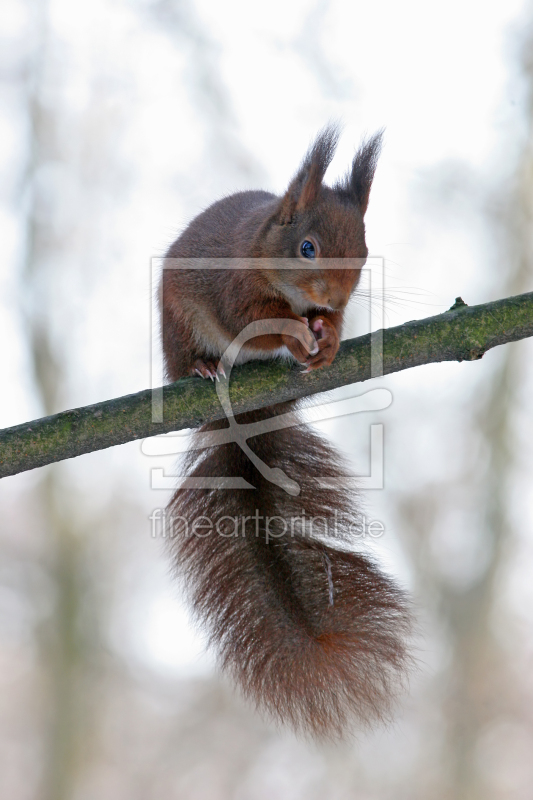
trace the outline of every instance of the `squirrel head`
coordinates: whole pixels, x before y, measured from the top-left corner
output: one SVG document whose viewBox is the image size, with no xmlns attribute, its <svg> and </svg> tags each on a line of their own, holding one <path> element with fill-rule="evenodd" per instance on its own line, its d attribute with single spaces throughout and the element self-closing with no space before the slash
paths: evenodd
<svg viewBox="0 0 533 800">
<path fill-rule="evenodd" d="M 323 178 L 334 154 L 339 136 L 338 127 L 331 125 L 320 132 L 282 198 L 257 237 L 254 250 L 260 258 L 298 259 L 302 267 L 295 269 L 268 269 L 270 280 L 289 300 L 300 306 L 306 304 L 338 310 L 344 308 L 360 277 L 360 272 L 368 254 L 365 238 L 364 216 L 368 206 L 370 191 L 381 148 L 383 131 L 379 132 L 362 143 L 354 158 L 349 172 L 331 188 L 323 184 Z M 343 267 L 342 259 L 356 259 L 355 266 Z M 334 263 L 339 260 L 338 269 Z"/>
</svg>

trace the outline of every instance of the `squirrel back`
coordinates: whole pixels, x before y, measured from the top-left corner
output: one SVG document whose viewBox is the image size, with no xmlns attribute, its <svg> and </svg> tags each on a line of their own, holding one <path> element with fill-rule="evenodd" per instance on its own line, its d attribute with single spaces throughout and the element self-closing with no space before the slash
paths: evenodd
<svg viewBox="0 0 533 800">
<path fill-rule="evenodd" d="M 349 473 L 342 459 L 324 438 L 300 422 L 276 431 L 265 420 L 296 409 L 295 402 L 238 415 L 237 424 L 260 426 L 247 439 L 254 462 L 238 442 L 215 443 L 224 423 L 205 424 L 203 450 L 188 453 L 184 466 L 189 479 L 178 488 L 168 507 L 173 524 L 170 544 L 177 571 L 185 578 L 194 611 L 207 631 L 221 663 L 259 710 L 301 731 L 319 736 L 341 736 L 356 718 L 365 722 L 387 716 L 408 660 L 406 641 L 411 623 L 404 593 L 366 556 L 349 549 L 361 524 L 357 493 L 343 488 L 321 489 L 315 478 L 344 479 Z M 216 380 L 225 378 L 221 358 L 228 346 L 250 322 L 262 321 L 264 329 L 240 349 L 240 360 L 283 356 L 306 366 L 305 372 L 330 365 L 338 349 L 344 310 L 357 284 L 367 253 L 363 222 L 380 147 L 380 133 L 362 145 L 346 178 L 331 189 L 321 183 L 336 146 L 337 132 L 330 126 L 320 134 L 282 198 L 265 192 L 242 192 L 217 202 L 193 220 L 168 251 L 168 258 L 179 259 L 181 268 L 163 270 L 162 332 L 167 374 L 172 381 L 190 374 Z M 249 269 L 187 268 L 189 258 L 257 259 Z M 212 478 L 240 478 L 248 488 L 193 488 Z M 270 479 L 275 472 L 288 476 L 299 492 L 290 492 Z M 294 268 L 286 269 L 278 259 L 294 259 Z"/>
</svg>

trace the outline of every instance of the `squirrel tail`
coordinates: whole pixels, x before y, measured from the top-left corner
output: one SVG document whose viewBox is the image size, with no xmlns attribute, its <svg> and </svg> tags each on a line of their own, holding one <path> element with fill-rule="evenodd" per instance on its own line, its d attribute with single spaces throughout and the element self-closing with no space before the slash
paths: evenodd
<svg viewBox="0 0 533 800">
<path fill-rule="evenodd" d="M 403 592 L 367 557 L 347 549 L 361 518 L 353 492 L 340 488 L 320 489 L 310 476 L 341 478 L 348 474 L 341 458 L 322 437 L 303 424 L 249 438 L 250 449 L 269 467 L 281 469 L 302 488 L 296 497 L 266 479 L 235 442 L 186 454 L 187 473 L 193 480 L 216 476 L 243 477 L 254 489 L 209 489 L 187 488 L 187 480 L 176 492 L 169 507 L 172 524 L 170 543 L 177 571 L 185 577 L 195 613 L 208 631 L 210 643 L 216 648 L 221 666 L 230 673 L 259 710 L 292 726 L 295 730 L 321 737 L 340 737 L 345 733 L 354 717 L 365 723 L 390 716 L 391 705 L 409 661 L 406 643 L 410 630 L 409 604 Z M 258 422 L 294 406 L 286 404 L 238 416 L 238 423 Z M 203 427 L 203 431 L 224 427 L 213 424 Z M 339 540 L 324 542 L 326 527 L 328 536 Z"/>
</svg>

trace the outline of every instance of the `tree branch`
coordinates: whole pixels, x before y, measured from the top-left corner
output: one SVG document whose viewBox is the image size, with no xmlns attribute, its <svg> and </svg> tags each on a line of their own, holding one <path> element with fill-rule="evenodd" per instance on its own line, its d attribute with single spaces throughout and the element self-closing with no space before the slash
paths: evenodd
<svg viewBox="0 0 533 800">
<path fill-rule="evenodd" d="M 442 314 L 380 331 L 343 342 L 333 365 L 304 375 L 298 366 L 290 367 L 279 361 L 246 363 L 232 374 L 230 395 L 235 413 L 246 411 L 322 392 L 421 365 L 443 361 L 477 360 L 495 346 L 533 336 L 533 292 L 469 308 L 459 297 L 451 309 Z M 145 390 L 135 394 L 68 411 L 0 431 L 0 478 L 93 451 L 168 432 L 196 426 L 225 417 L 213 384 L 192 376 L 163 387 L 164 422 L 152 422 L 152 390 Z"/>
</svg>

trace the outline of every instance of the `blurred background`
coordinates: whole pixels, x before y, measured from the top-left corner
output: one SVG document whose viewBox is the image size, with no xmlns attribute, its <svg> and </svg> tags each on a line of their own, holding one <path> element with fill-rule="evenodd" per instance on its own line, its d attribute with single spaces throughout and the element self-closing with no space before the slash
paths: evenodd
<svg viewBox="0 0 533 800">
<path fill-rule="evenodd" d="M 386 125 L 386 140 L 367 215 L 367 239 L 371 253 L 386 260 L 385 324 L 389 325 L 442 312 L 460 295 L 472 305 L 533 289 L 532 208 L 533 176 L 533 7 L 527 2 L 380 0 L 372 3 L 311 0 L 257 4 L 234 0 L 98 0 L 84 4 L 55 0 L 1 0 L 0 238 L 0 428 L 149 387 L 151 347 L 151 265 L 190 219 L 219 196 L 250 187 L 282 192 L 315 133 L 331 118 L 344 121 L 344 134 L 328 178 L 344 172 L 362 135 Z M 369 474 L 369 424 L 382 423 L 385 431 L 385 489 L 367 492 L 368 516 L 383 522 L 386 534 L 369 546 L 413 596 L 418 621 L 417 666 L 393 722 L 342 745 L 314 745 L 277 730 L 254 714 L 217 672 L 172 580 L 161 539 L 153 536 L 150 516 L 170 499 L 170 490 L 151 489 L 150 470 L 164 462 L 142 454 L 140 441 L 0 481 L 0 797 L 12 800 L 146 800 L 159 797 L 193 800 L 468 798 L 532 798 L 533 787 L 533 428 L 531 416 L 533 341 L 525 341 L 492 350 L 478 363 L 428 365 L 334 394 L 350 397 L 377 386 L 391 390 L 395 401 L 387 411 L 355 415 L 320 427 L 350 455 L 356 472 Z M 377 325 L 362 297 L 354 303 L 351 333 Z"/>
</svg>

